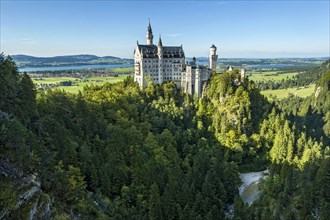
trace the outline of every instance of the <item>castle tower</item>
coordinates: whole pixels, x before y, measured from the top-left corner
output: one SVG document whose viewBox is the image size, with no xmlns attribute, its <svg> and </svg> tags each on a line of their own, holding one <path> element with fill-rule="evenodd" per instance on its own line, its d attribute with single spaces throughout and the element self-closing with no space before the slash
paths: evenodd
<svg viewBox="0 0 330 220">
<path fill-rule="evenodd" d="M 217 63 L 218 55 L 216 53 L 217 48 L 216 47 L 213 43 L 211 47 L 210 46 L 209 61 L 209 67 L 212 71 L 216 71 Z"/>
<path fill-rule="evenodd" d="M 194 84 L 195 89 L 194 94 L 197 94 L 199 97 L 201 93 L 201 72 L 199 71 L 203 71 L 199 68 L 196 68 L 195 73 L 195 86 Z"/>
<path fill-rule="evenodd" d="M 246 77 L 246 69 L 245 68 L 241 68 L 240 72 L 241 76 L 241 82 L 244 82 L 244 80 Z"/>
<path fill-rule="evenodd" d="M 147 42 L 147 45 L 153 45 L 153 35 L 151 26 L 150 21 L 149 19 L 149 24 L 147 30 L 146 38 Z"/>
<path fill-rule="evenodd" d="M 193 65 L 196 65 L 196 58 L 194 56 L 192 60 Z"/>
<path fill-rule="evenodd" d="M 161 37 L 160 35 L 159 38 L 157 49 L 157 53 L 159 61 L 158 62 L 158 82 L 159 84 L 163 83 L 163 47 Z"/>
</svg>

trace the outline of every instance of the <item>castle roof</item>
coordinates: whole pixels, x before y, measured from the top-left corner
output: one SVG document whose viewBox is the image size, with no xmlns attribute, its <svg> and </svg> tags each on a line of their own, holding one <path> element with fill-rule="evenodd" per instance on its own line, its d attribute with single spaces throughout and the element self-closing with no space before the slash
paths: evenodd
<svg viewBox="0 0 330 220">
<path fill-rule="evenodd" d="M 162 49 L 163 57 L 166 58 L 180 58 L 184 57 L 184 52 L 182 47 L 180 46 L 163 46 Z M 138 49 L 145 59 L 146 58 L 158 58 L 158 47 L 155 45 L 138 45 Z"/>
<path fill-rule="evenodd" d="M 186 66 L 189 67 L 193 68 L 191 69 L 197 69 L 195 68 L 202 69 L 210 69 L 206 66 L 202 65 L 198 65 L 192 61 L 188 62 L 187 62 Z"/>
<path fill-rule="evenodd" d="M 152 30 L 150 22 L 150 19 L 149 22 L 148 26 L 147 31 L 152 34 Z"/>
<path fill-rule="evenodd" d="M 161 36 L 159 36 L 159 40 L 158 45 L 160 47 L 164 46 L 162 44 Z"/>
<path fill-rule="evenodd" d="M 138 45 L 138 49 L 143 56 L 143 57 L 148 58 L 154 58 L 158 57 L 157 54 L 157 46 L 155 45 Z"/>
<path fill-rule="evenodd" d="M 215 48 L 216 50 L 216 47 L 213 43 L 212 46 L 209 48 Z"/>
</svg>

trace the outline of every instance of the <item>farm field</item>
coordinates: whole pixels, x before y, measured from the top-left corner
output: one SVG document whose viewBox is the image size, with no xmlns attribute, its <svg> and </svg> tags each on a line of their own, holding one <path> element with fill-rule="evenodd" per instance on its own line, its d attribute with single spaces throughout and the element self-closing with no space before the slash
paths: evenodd
<svg viewBox="0 0 330 220">
<path fill-rule="evenodd" d="M 33 81 L 37 86 L 38 87 L 43 84 L 49 85 L 53 84 L 55 85 L 61 83 L 59 82 L 68 81 L 72 81 L 72 85 L 70 86 L 59 86 L 49 87 L 52 89 L 57 89 L 64 90 L 67 92 L 73 93 L 77 93 L 80 91 L 82 91 L 84 86 L 93 84 L 96 85 L 103 85 L 105 82 L 114 83 L 121 81 L 122 81 L 129 75 L 127 74 L 123 74 L 116 77 L 110 76 L 106 77 L 98 76 L 94 77 L 90 77 L 83 79 L 72 77 L 58 77 L 42 78 L 42 80 L 33 78 Z"/>
<path fill-rule="evenodd" d="M 116 68 L 112 68 L 111 70 L 114 72 L 119 73 L 123 73 L 132 72 L 133 74 L 134 70 L 134 67 L 120 67 Z"/>
<path fill-rule="evenodd" d="M 293 77 L 299 73 L 297 72 L 285 73 L 281 73 L 277 71 L 266 71 L 262 72 L 251 72 L 251 74 L 249 77 L 250 80 L 257 81 L 266 81 L 270 80 L 275 81 L 280 81 L 283 79 L 289 79 Z"/>
<path fill-rule="evenodd" d="M 294 94 L 292 95 L 298 96 L 304 98 L 310 95 L 314 92 L 315 88 L 315 84 L 313 84 L 307 87 L 295 88 L 282 89 L 274 90 L 267 90 L 261 91 L 261 94 L 265 95 L 268 99 L 274 99 L 275 97 L 279 99 L 282 99 L 288 97 L 289 94 Z"/>
</svg>

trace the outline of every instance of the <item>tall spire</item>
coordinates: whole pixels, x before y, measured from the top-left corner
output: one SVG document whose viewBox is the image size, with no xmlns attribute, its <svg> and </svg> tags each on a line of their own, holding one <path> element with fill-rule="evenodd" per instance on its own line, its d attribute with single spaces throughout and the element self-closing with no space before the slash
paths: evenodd
<svg viewBox="0 0 330 220">
<path fill-rule="evenodd" d="M 149 23 L 148 26 L 148 32 L 152 33 L 152 30 L 150 22 L 150 18 L 148 18 Z"/>
<path fill-rule="evenodd" d="M 162 47 L 163 45 L 162 44 L 161 35 L 159 35 L 158 47 Z"/>
<path fill-rule="evenodd" d="M 147 32 L 146 37 L 148 46 L 149 45 L 153 45 L 153 35 L 151 26 L 150 21 L 150 20 L 149 18 L 149 23 L 147 28 Z"/>
</svg>

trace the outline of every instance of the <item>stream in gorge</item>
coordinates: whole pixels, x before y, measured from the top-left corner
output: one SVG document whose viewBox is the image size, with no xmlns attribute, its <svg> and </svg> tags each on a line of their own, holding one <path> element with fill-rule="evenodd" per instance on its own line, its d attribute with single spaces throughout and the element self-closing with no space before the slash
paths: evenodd
<svg viewBox="0 0 330 220">
<path fill-rule="evenodd" d="M 263 170 L 265 171 L 256 172 L 242 173 L 241 172 L 240 177 L 242 181 L 242 185 L 239 188 L 239 194 L 244 202 L 247 202 L 250 206 L 258 197 L 260 192 L 258 188 L 258 186 L 260 179 L 266 178 L 269 172 L 267 171 L 269 170 Z"/>
</svg>

